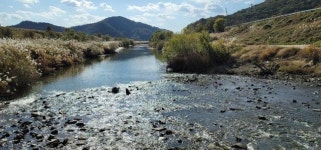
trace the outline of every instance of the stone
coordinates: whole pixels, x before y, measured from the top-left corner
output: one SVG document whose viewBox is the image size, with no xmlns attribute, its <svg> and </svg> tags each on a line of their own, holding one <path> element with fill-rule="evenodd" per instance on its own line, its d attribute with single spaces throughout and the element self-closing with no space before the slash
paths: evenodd
<svg viewBox="0 0 321 150">
<path fill-rule="evenodd" d="M 112 93 L 116 94 L 119 93 L 120 88 L 118 87 L 113 87 L 112 89 Z"/>
<path fill-rule="evenodd" d="M 55 136 L 51 134 L 49 135 L 47 140 L 51 141 L 51 140 L 55 139 Z"/>
<path fill-rule="evenodd" d="M 208 145 L 207 148 L 207 149 L 212 150 L 214 150 L 216 147 L 216 145 L 212 143 Z"/>
<path fill-rule="evenodd" d="M 51 148 L 57 148 L 59 145 L 60 144 L 62 143 L 57 139 L 55 139 L 51 140 L 51 141 L 47 143 L 47 146 Z"/>
<path fill-rule="evenodd" d="M 77 120 L 69 120 L 65 123 L 68 124 L 76 124 L 77 122 Z"/>
<path fill-rule="evenodd" d="M 262 116 L 258 116 L 258 119 L 261 120 L 268 120 L 266 117 Z"/>
<path fill-rule="evenodd" d="M 58 130 L 53 130 L 51 133 L 51 134 L 56 135 L 58 134 Z"/>
<path fill-rule="evenodd" d="M 161 128 L 163 127 L 159 128 L 156 128 L 153 130 L 158 131 L 165 131 L 167 129 L 165 128 Z"/>
<path fill-rule="evenodd" d="M 237 143 L 233 145 L 232 148 L 241 149 L 247 149 L 247 145 L 241 143 Z"/>
<path fill-rule="evenodd" d="M 157 140 L 162 141 L 166 141 L 167 139 L 167 137 L 159 137 L 159 139 Z"/>
<path fill-rule="evenodd" d="M 84 127 L 86 125 L 84 123 L 80 122 L 75 124 L 77 125 L 76 126 L 80 127 Z"/>
<path fill-rule="evenodd" d="M 69 140 L 68 139 L 64 139 L 62 143 L 61 141 L 61 144 L 66 145 L 67 145 Z"/>
<path fill-rule="evenodd" d="M 165 134 L 168 135 L 170 135 L 174 133 L 170 130 L 166 130 Z"/>
<path fill-rule="evenodd" d="M 129 91 L 130 90 L 126 88 L 126 95 L 130 95 L 132 93 Z"/>
</svg>

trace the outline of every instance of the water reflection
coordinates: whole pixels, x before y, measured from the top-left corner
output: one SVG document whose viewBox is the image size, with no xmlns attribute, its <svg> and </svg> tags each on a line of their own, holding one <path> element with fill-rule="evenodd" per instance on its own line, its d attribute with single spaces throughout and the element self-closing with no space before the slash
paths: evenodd
<svg viewBox="0 0 321 150">
<path fill-rule="evenodd" d="M 80 90 L 86 88 L 90 88 L 104 86 L 116 86 L 117 84 L 121 84 L 128 83 L 136 81 L 152 81 L 157 80 L 161 78 L 161 74 L 164 73 L 164 64 L 157 60 L 151 51 L 149 50 L 147 45 L 140 45 L 134 47 L 130 49 L 124 49 L 118 54 L 111 57 L 104 58 L 94 61 L 90 61 L 90 63 L 81 64 L 70 68 L 56 76 L 52 77 L 49 77 L 41 82 L 39 85 L 34 88 L 35 93 L 40 93 L 56 91 L 67 91 Z"/>
</svg>

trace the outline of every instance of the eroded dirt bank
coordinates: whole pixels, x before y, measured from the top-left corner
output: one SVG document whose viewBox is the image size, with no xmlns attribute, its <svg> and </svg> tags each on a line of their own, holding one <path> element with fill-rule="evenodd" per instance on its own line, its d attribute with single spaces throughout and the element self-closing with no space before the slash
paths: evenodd
<svg viewBox="0 0 321 150">
<path fill-rule="evenodd" d="M 189 149 L 292 149 L 319 149 L 321 145 L 321 88 L 302 83 L 294 83 L 276 80 L 267 80 L 236 76 L 214 75 L 178 75 L 173 74 L 165 76 L 163 80 L 152 82 L 139 82 L 128 85 L 119 85 L 120 92 L 114 95 L 112 87 L 104 87 L 72 92 L 58 92 L 45 96 L 32 96 L 6 104 L 2 104 L 0 114 L 0 147 L 7 149 L 51 148 L 58 149 L 137 149 L 147 148 L 168 149 L 174 148 Z"/>
</svg>

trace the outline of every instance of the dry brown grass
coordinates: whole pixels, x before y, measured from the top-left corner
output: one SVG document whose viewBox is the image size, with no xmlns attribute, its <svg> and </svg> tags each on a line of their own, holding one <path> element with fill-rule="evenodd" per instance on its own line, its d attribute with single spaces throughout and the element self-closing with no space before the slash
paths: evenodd
<svg viewBox="0 0 321 150">
<path fill-rule="evenodd" d="M 281 58 L 288 58 L 292 56 L 295 56 L 300 50 L 299 48 L 289 47 L 290 48 L 285 48 L 281 49 L 277 52 L 276 57 Z"/>
<path fill-rule="evenodd" d="M 293 74 L 308 74 L 313 72 L 313 70 L 308 64 L 308 63 L 302 60 L 293 60 L 291 61 L 287 61 L 280 63 L 280 67 L 279 71 L 288 73 Z"/>
<path fill-rule="evenodd" d="M 267 47 L 266 49 L 262 49 L 261 52 L 260 52 L 258 57 L 260 61 L 264 61 L 271 60 L 273 57 L 274 59 L 274 57 L 280 49 L 279 47 Z"/>
<path fill-rule="evenodd" d="M 86 42 L 70 41 L 65 41 L 57 39 L 15 39 L 17 40 L 9 39 L 0 39 L 0 95 L 9 95 L 20 89 L 27 88 L 36 79 L 40 76 L 47 75 L 53 73 L 62 68 L 75 64 L 80 63 L 86 58 L 94 58 L 100 55 L 105 54 L 104 48 L 109 47 L 110 42 L 98 42 L 90 41 Z M 113 46 L 112 48 L 117 48 Z"/>
<path fill-rule="evenodd" d="M 320 47 L 316 47 L 312 45 L 308 47 L 303 49 L 299 52 L 299 56 L 303 58 L 305 58 L 309 61 L 313 60 L 311 61 L 313 61 L 313 65 L 314 65 L 320 62 L 321 60 L 321 49 Z"/>
</svg>

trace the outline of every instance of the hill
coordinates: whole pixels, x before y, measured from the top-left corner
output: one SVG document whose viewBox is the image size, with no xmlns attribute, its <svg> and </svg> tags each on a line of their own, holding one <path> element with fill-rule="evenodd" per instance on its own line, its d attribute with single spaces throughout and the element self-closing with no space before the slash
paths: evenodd
<svg viewBox="0 0 321 150">
<path fill-rule="evenodd" d="M 280 45 L 287 44 L 312 44 L 320 41 L 321 37 L 321 26 L 320 28 L 321 20 L 321 9 L 316 9 L 316 10 L 304 12 L 286 16 L 277 17 L 265 20 L 229 27 L 228 27 L 226 32 L 211 34 L 217 38 L 224 38 L 225 40 L 232 41 L 239 43 L 248 44 L 276 44 Z"/>
<path fill-rule="evenodd" d="M 11 26 L 11 27 L 18 28 L 31 29 L 38 30 L 42 30 L 46 31 L 48 27 L 52 28 L 50 29 L 57 32 L 62 32 L 66 29 L 64 27 L 58 26 L 48 23 L 38 22 L 26 21 L 22 21 L 22 22 L 16 25 Z"/>
<path fill-rule="evenodd" d="M 162 29 L 138 22 L 133 21 L 123 17 L 117 16 L 119 17 L 111 17 L 95 23 L 71 27 L 71 29 L 72 29 L 78 32 L 81 32 L 94 35 L 100 34 L 101 35 L 109 35 L 113 37 L 124 37 L 133 39 L 138 40 L 149 40 L 149 39 L 154 32 Z M 46 30 L 49 26 L 53 31 L 62 32 L 67 28 L 54 25 L 47 23 L 40 23 L 28 21 L 24 21 L 20 23 L 10 27 L 19 28 L 31 29 L 42 30 Z"/>
<path fill-rule="evenodd" d="M 184 30 L 184 32 L 195 32 L 206 31 L 213 32 L 213 24 L 215 19 L 219 17 L 222 17 L 226 19 L 226 25 L 229 26 L 236 25 L 257 20 L 268 18 L 275 16 L 287 14 L 310 9 L 321 7 L 321 1 L 319 0 L 303 0 L 305 1 L 299 0 L 265 0 L 264 2 L 245 9 L 239 11 L 233 14 L 225 16 L 218 16 L 212 17 L 205 19 L 203 18 L 195 22 L 188 25 Z"/>
<path fill-rule="evenodd" d="M 123 17 L 117 16 L 119 17 L 110 17 L 96 23 L 83 25 L 80 26 L 72 27 L 75 31 L 79 31 L 90 34 L 107 34 L 113 37 L 125 37 L 137 40 L 148 40 L 155 31 L 160 30 L 159 28 L 150 26 L 150 25 L 145 24 L 138 22 L 133 21 Z"/>
</svg>

